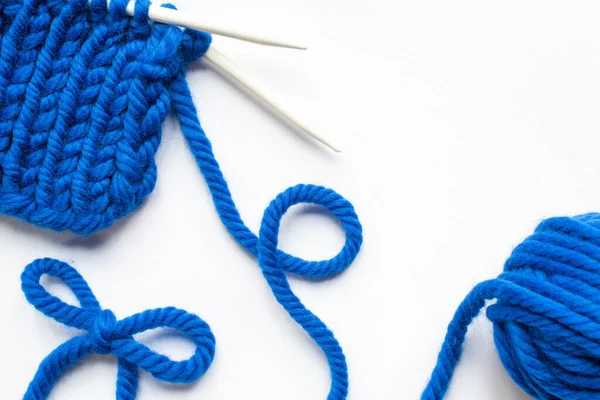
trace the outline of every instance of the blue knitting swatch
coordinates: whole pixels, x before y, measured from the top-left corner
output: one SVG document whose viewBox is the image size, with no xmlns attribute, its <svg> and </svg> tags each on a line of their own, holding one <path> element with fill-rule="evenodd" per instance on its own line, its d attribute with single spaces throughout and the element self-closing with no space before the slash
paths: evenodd
<svg viewBox="0 0 600 400">
<path fill-rule="evenodd" d="M 155 186 L 157 170 L 154 158 L 161 139 L 161 127 L 172 106 L 172 84 L 184 76 L 187 63 L 202 56 L 210 44 L 209 35 L 159 24 L 151 25 L 147 18 L 148 0 L 136 2 L 136 18 L 125 15 L 126 0 L 111 1 L 110 13 L 105 0 L 91 0 L 91 8 L 86 0 L 0 0 L 0 212 L 21 218 L 42 227 L 88 234 L 107 227 L 139 206 Z"/>
<path fill-rule="evenodd" d="M 587 400 L 600 398 L 600 214 L 594 213 L 571 218 L 551 218 L 541 223 L 533 234 L 515 249 L 505 265 L 504 272 L 497 278 L 477 285 L 459 307 L 450 325 L 430 381 L 421 398 L 425 400 L 442 399 L 448 389 L 452 375 L 460 357 L 468 326 L 484 307 L 486 300 L 496 300 L 485 311 L 493 324 L 495 341 L 502 363 L 514 381 L 531 397 L 542 400 Z"/>
<path fill-rule="evenodd" d="M 118 321 L 110 310 L 102 310 L 86 282 L 76 270 L 62 262 L 50 259 L 39 259 L 28 265 L 22 275 L 22 288 L 28 301 L 37 309 L 46 315 L 67 326 L 87 331 L 85 335 L 76 337 L 64 343 L 55 350 L 43 361 L 23 398 L 27 400 L 42 400 L 47 398 L 56 382 L 66 370 L 92 353 L 105 354 L 113 354 L 118 360 L 118 370 L 116 400 L 135 400 L 138 386 L 138 368 L 144 369 L 159 380 L 174 383 L 192 383 L 205 373 L 213 361 L 215 350 L 215 339 L 208 325 L 196 315 L 172 307 L 149 310 Z M 194 342 L 196 346 L 195 354 L 188 360 L 176 362 L 163 355 L 156 353 L 144 345 L 134 340 L 133 335 L 160 327 L 172 328 L 180 332 Z M 80 307 L 72 306 L 49 294 L 40 283 L 40 278 L 45 274 L 59 278 L 71 289 L 80 303 Z"/>
<path fill-rule="evenodd" d="M 313 278 L 328 277 L 342 272 L 353 262 L 362 244 L 362 227 L 351 203 L 331 189 L 312 185 L 293 186 L 277 196 L 264 213 L 259 235 L 254 235 L 241 219 L 207 137 L 201 127 L 185 77 L 188 63 L 201 57 L 211 44 L 211 35 L 150 22 L 148 18 L 149 0 L 137 0 L 133 19 L 125 14 L 127 0 L 111 0 L 109 8 L 103 0 L 57 0 L 0 0 L 0 213 L 15 216 L 42 227 L 88 234 L 106 228 L 135 209 L 154 188 L 157 170 L 154 159 L 161 137 L 161 127 L 168 113 L 174 112 L 212 195 L 216 209 L 225 227 L 241 246 L 255 256 L 276 298 L 296 322 L 301 325 L 322 349 L 329 363 L 332 380 L 328 400 L 346 399 L 348 391 L 348 373 L 344 354 L 333 334 L 320 319 L 305 308 L 289 287 L 286 272 Z M 346 244 L 337 256 L 326 261 L 305 261 L 277 249 L 279 225 L 284 212 L 300 202 L 320 205 L 337 217 L 346 232 Z"/>
</svg>

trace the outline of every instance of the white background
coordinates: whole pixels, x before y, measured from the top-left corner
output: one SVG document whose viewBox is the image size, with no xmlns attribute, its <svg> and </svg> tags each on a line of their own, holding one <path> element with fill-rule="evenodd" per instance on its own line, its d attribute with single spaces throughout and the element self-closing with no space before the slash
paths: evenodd
<svg viewBox="0 0 600 400">
<path fill-rule="evenodd" d="M 278 192 L 299 182 L 330 185 L 353 202 L 364 225 L 365 244 L 358 259 L 347 272 L 327 282 L 313 283 L 291 278 L 295 293 L 334 330 L 348 357 L 351 378 L 350 399 L 417 399 L 427 382 L 448 323 L 458 303 L 477 282 L 498 275 L 511 250 L 546 217 L 599 210 L 600 99 L 600 8 L 595 1 L 473 1 L 305 0 L 224 0 L 179 3 L 180 9 L 194 11 L 207 20 L 309 40 L 310 51 L 298 52 L 265 48 L 223 40 L 215 41 L 237 64 L 344 149 L 337 156 L 292 133 L 202 63 L 192 66 L 188 77 L 204 124 L 245 221 L 257 232 L 264 208 Z M 0 218 L 0 303 L 2 307 L 0 399 L 20 399 L 43 356 L 76 333 L 35 312 L 21 294 L 19 276 L 25 265 L 40 256 L 71 260 L 87 280 L 103 306 L 122 317 L 153 307 L 176 305 L 198 314 L 210 324 L 219 342 L 214 365 L 198 384 L 184 388 L 161 384 L 143 373 L 138 399 L 325 399 L 330 379 L 324 357 L 304 332 L 295 325 L 275 301 L 256 263 L 226 233 L 215 213 L 204 182 L 173 119 L 165 124 L 164 140 L 157 156 L 160 174 L 156 190 L 141 209 L 108 230 L 87 239 L 41 230 L 9 218 Z M 475 322 L 447 399 L 522 400 L 527 398 L 508 378 L 496 355 L 489 323 L 482 317 Z M 281 247 L 295 254 L 314 259 L 334 256 L 344 239 L 335 221 L 298 207 L 285 218 Z M 50 399 L 114 399 L 116 364 L 112 357 L 92 357 L 62 379 Z M 139 339 L 177 359 L 189 356 L 192 347 L 182 339 L 152 334 Z M 47 282 L 53 293 L 65 293 L 57 282 Z"/>
</svg>

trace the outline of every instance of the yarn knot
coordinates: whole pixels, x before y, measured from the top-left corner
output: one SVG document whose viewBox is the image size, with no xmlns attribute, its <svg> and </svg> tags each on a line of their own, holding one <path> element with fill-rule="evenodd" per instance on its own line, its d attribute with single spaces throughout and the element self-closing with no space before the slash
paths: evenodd
<svg viewBox="0 0 600 400">
<path fill-rule="evenodd" d="M 600 214 L 592 213 L 571 218 L 565 217 L 551 218 L 542 222 L 530 236 L 514 249 L 499 277 L 477 285 L 459 307 L 451 323 L 430 381 L 422 396 L 424 400 L 442 399 L 448 388 L 453 371 L 460 357 L 468 326 L 485 305 L 486 300 L 496 300 L 486 309 L 486 315 L 493 324 L 495 341 L 501 361 L 512 379 L 531 397 L 542 400 L 559 399 L 588 399 L 600 397 Z"/>
<path fill-rule="evenodd" d="M 86 282 L 77 271 L 67 264 L 53 259 L 39 259 L 28 265 L 22 275 L 22 288 L 28 301 L 37 309 L 46 315 L 65 325 L 89 332 L 85 335 L 76 337 L 64 343 L 51 353 L 41 364 L 25 395 L 23 400 L 43 400 L 48 397 L 54 384 L 66 370 L 91 353 L 107 354 L 111 353 L 118 359 L 117 400 L 133 400 L 136 396 L 138 384 L 138 368 L 145 370 L 160 380 L 173 383 L 191 383 L 198 379 L 211 365 L 215 352 L 215 339 L 208 325 L 196 315 L 171 307 L 148 310 L 118 321 L 111 310 L 102 310 Z M 133 335 L 149 330 L 162 327 L 171 328 L 187 336 L 197 346 L 194 355 L 187 360 L 175 362 L 134 340 Z M 49 294 L 39 282 L 44 273 L 59 278 L 70 287 L 80 303 L 80 307 L 72 306 Z"/>
<path fill-rule="evenodd" d="M 94 352 L 101 354 L 108 354 L 112 352 L 111 345 L 116 325 L 116 316 L 109 310 L 102 310 L 98 315 L 90 332 L 92 347 Z"/>
</svg>

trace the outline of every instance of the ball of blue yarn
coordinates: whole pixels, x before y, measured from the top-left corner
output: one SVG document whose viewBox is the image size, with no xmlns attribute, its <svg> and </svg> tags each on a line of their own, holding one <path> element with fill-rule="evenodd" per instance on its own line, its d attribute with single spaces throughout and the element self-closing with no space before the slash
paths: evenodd
<svg viewBox="0 0 600 400">
<path fill-rule="evenodd" d="M 442 399 L 448 389 L 452 375 L 460 357 L 468 326 L 490 299 L 492 303 L 485 311 L 493 325 L 494 339 L 501 361 L 514 382 L 533 398 L 543 400 L 557 399 L 584 400 L 600 398 L 600 214 L 592 213 L 571 218 L 557 217 L 543 221 L 531 236 L 515 248 L 505 265 L 504 272 L 497 278 L 477 285 L 459 307 L 450 325 L 430 381 L 421 398 L 425 400 Z"/>
</svg>

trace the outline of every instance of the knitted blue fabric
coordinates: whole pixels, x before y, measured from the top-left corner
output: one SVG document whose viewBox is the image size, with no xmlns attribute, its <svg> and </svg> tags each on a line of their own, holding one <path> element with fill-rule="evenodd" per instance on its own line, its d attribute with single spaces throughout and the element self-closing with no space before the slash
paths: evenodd
<svg viewBox="0 0 600 400">
<path fill-rule="evenodd" d="M 171 84 L 184 75 L 187 62 L 200 58 L 210 44 L 210 35 L 158 24 L 150 24 L 147 17 L 149 0 L 136 1 L 136 18 L 130 18 L 125 14 L 126 0 L 111 1 L 109 11 L 105 0 L 92 0 L 89 8 L 86 0 L 0 0 L 0 212 L 21 218 L 42 227 L 88 234 L 107 227 L 139 206 L 155 185 L 157 173 L 154 157 L 161 139 L 161 127 L 171 107 Z"/>
<path fill-rule="evenodd" d="M 600 398 L 600 214 L 594 213 L 570 218 L 564 217 L 548 219 L 540 224 L 534 233 L 515 249 L 505 265 L 504 272 L 497 278 L 477 285 L 459 307 L 450 325 L 430 381 L 421 398 L 425 400 L 442 399 L 447 391 L 454 370 L 459 360 L 468 326 L 489 300 L 495 300 L 486 310 L 486 314 L 493 324 L 495 341 L 502 363 L 514 381 L 531 397 L 542 400 L 560 399 L 579 400 Z"/>
<path fill-rule="evenodd" d="M 161 381 L 176 383 L 190 383 L 202 376 L 212 363 L 215 352 L 215 339 L 208 325 L 196 315 L 172 307 L 149 310 L 118 321 L 110 310 L 102 310 L 86 282 L 77 271 L 65 263 L 51 259 L 39 259 L 28 265 L 22 275 L 22 288 L 28 301 L 37 309 L 46 315 L 65 325 L 89 332 L 85 335 L 73 338 L 57 348 L 43 361 L 23 398 L 27 400 L 42 400 L 48 397 L 54 385 L 65 371 L 92 353 L 105 354 L 112 354 L 118 358 L 118 370 L 116 400 L 135 400 L 138 386 L 138 368 L 142 368 Z M 197 347 L 194 355 L 188 360 L 176 362 L 163 355 L 156 353 L 144 345 L 134 340 L 133 335 L 160 327 L 168 327 L 181 332 L 194 342 Z M 49 294 L 40 283 L 40 278 L 45 274 L 59 278 L 72 289 L 81 307 L 72 306 Z"/>
<path fill-rule="evenodd" d="M 21 218 L 39 226 L 88 234 L 107 227 L 136 208 L 153 189 L 156 179 L 154 156 L 160 141 L 161 126 L 170 110 L 174 112 L 212 195 L 217 212 L 228 231 L 246 250 L 256 257 L 276 298 L 296 322 L 301 325 L 322 349 L 329 363 L 332 380 L 328 400 L 345 399 L 348 392 L 348 373 L 344 354 L 333 334 L 320 319 L 306 309 L 290 289 L 285 273 L 289 272 L 311 278 L 328 277 L 342 272 L 353 262 L 362 244 L 362 227 L 351 203 L 331 189 L 312 185 L 293 186 L 277 196 L 265 211 L 258 237 L 245 225 L 239 214 L 208 139 L 201 127 L 185 77 L 187 64 L 201 57 L 210 45 L 211 35 L 153 23 L 147 19 L 149 0 L 136 0 L 135 18 L 125 15 L 126 0 L 112 0 L 107 10 L 106 0 L 94 0 L 86 7 L 87 0 L 0 0 L 0 212 Z M 338 218 L 346 232 L 346 243 L 338 255 L 330 260 L 307 261 L 278 250 L 278 231 L 282 215 L 299 202 L 321 205 Z"/>
</svg>

